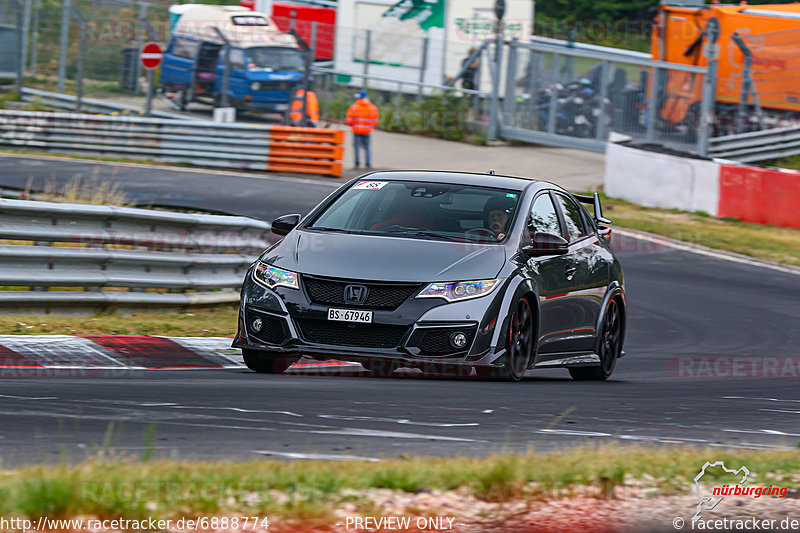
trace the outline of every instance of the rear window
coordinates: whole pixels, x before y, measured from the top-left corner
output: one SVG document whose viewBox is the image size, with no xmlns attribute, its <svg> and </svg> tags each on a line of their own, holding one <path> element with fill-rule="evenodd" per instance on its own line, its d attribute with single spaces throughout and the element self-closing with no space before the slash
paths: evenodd
<svg viewBox="0 0 800 533">
<path fill-rule="evenodd" d="M 491 188 L 420 182 L 382 181 L 359 181 L 340 196 L 312 221 L 306 228 L 321 231 L 384 235 L 413 238 L 496 243 L 505 239 L 512 224 L 521 192 Z"/>
</svg>

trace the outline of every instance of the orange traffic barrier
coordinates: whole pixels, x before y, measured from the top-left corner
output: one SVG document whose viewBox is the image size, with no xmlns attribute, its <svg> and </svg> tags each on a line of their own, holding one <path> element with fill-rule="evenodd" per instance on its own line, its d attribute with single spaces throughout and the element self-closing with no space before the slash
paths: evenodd
<svg viewBox="0 0 800 533">
<path fill-rule="evenodd" d="M 341 130 L 286 126 L 271 126 L 269 132 L 270 144 L 267 170 L 275 171 L 322 174 L 340 177 L 342 169 L 342 161 L 344 154 L 345 131 Z"/>
</svg>

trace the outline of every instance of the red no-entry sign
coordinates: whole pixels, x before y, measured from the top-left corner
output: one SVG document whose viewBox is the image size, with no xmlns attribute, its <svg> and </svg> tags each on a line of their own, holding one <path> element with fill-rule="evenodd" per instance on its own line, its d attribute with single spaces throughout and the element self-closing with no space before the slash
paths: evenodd
<svg viewBox="0 0 800 533">
<path fill-rule="evenodd" d="M 163 56 L 163 52 L 161 48 L 157 43 L 152 42 L 145 45 L 140 52 L 140 60 L 143 66 L 148 69 L 152 69 L 156 67 L 161 63 Z"/>
</svg>

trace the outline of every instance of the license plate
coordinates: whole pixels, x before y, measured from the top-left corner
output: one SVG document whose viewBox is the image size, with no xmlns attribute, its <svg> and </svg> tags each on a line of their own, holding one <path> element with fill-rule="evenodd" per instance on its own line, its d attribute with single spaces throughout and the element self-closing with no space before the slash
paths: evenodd
<svg viewBox="0 0 800 533">
<path fill-rule="evenodd" d="M 328 320 L 361 323 L 372 323 L 373 319 L 373 315 L 372 311 L 352 310 L 338 309 L 330 308 L 328 311 Z"/>
</svg>

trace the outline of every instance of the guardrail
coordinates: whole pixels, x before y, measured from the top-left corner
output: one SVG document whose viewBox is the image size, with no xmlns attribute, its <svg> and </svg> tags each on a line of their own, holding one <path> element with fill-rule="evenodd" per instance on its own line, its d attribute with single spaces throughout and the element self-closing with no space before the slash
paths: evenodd
<svg viewBox="0 0 800 533">
<path fill-rule="evenodd" d="M 800 154 L 800 127 L 794 126 L 716 137 L 710 139 L 709 154 L 714 157 L 744 162 L 760 161 L 796 155 Z"/>
<path fill-rule="evenodd" d="M 135 113 L 144 113 L 143 109 L 90 98 L 80 98 L 76 96 L 28 88 L 22 88 L 21 100 L 29 102 L 38 101 L 46 106 L 86 113 L 98 113 L 105 114 L 130 112 Z M 150 112 L 150 117 L 185 120 L 200 120 L 194 117 L 154 110 Z"/>
<path fill-rule="evenodd" d="M 113 308 L 177 307 L 238 302 L 241 282 L 248 267 L 268 244 L 269 224 L 245 217 L 179 213 L 132 208 L 0 199 L 0 287 L 0 310 L 17 312 L 21 310 L 52 311 L 64 310 L 97 311 Z"/>
<path fill-rule="evenodd" d="M 341 176 L 345 131 L 339 130 L 267 125 L 225 124 L 206 121 L 192 121 L 124 116 L 104 116 L 70 113 L 58 113 L 0 110 L 0 146 L 34 149 L 72 154 L 108 156 L 227 168 L 304 173 Z"/>
</svg>

